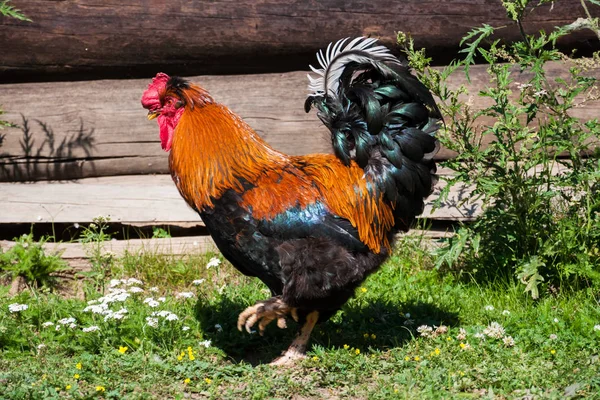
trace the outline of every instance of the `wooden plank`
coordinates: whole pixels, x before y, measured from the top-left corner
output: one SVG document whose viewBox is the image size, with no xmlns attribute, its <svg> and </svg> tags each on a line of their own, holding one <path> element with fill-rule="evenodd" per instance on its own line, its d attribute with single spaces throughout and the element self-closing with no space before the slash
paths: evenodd
<svg viewBox="0 0 600 400">
<path fill-rule="evenodd" d="M 160 148 L 156 121 L 147 121 L 139 98 L 150 80 L 135 80 L 12 84 L 1 85 L 0 102 L 7 112 L 4 118 L 22 127 L 6 129 L 0 151 L 0 181 L 27 181 L 43 179 L 75 179 L 98 176 L 168 173 L 167 156 Z M 314 111 L 308 114 L 303 111 L 307 81 L 305 72 L 292 72 L 283 74 L 232 76 L 197 76 L 189 79 L 204 86 L 220 101 L 242 116 L 262 137 L 278 150 L 290 154 L 329 152 L 331 148 L 328 130 L 321 124 Z M 446 81 L 452 89 L 465 84 L 474 95 L 488 84 L 489 79 L 484 66 L 474 66 L 471 72 L 472 83 L 468 84 L 459 72 Z M 574 110 L 574 115 L 587 119 L 596 117 L 600 101 L 587 103 Z M 549 78 L 568 78 L 568 64 L 548 63 Z M 473 107 L 475 111 L 490 105 L 490 99 L 478 98 Z M 454 155 L 443 148 L 435 158 L 442 160 Z M 600 67 L 589 71 L 589 75 L 600 78 Z M 525 75 L 515 75 L 523 83 L 529 78 Z"/>
<path fill-rule="evenodd" d="M 315 51 L 340 38 L 364 35 L 379 36 L 386 45 L 394 45 L 397 30 L 412 33 L 418 47 L 427 47 L 431 53 L 446 61 L 455 54 L 461 37 L 474 27 L 487 23 L 493 26 L 507 26 L 497 32 L 499 37 L 511 41 L 520 37 L 518 28 L 507 17 L 501 2 L 494 0 L 452 0 L 443 2 L 412 0 L 399 1 L 391 0 L 333 0 L 327 1 L 231 0 L 172 0 L 168 2 L 136 2 L 76 0 L 58 2 L 53 0 L 30 0 L 15 3 L 33 22 L 24 22 L 9 18 L 0 18 L 0 48 L 4 49 L 0 74 L 5 79 L 40 79 L 42 74 L 50 74 L 125 77 L 151 76 L 157 68 L 180 74 L 268 72 L 306 68 L 307 57 L 313 57 Z M 571 23 L 583 15 L 579 0 L 566 0 L 546 4 L 527 14 L 526 31 L 532 33 Z M 559 39 L 559 43 L 565 47 L 590 52 L 597 49 L 593 32 L 582 32 Z M 598 17 L 596 7 L 589 10 Z"/>
<path fill-rule="evenodd" d="M 110 216 L 111 221 L 122 223 L 140 223 L 160 225 L 177 224 L 193 221 L 200 223 L 200 218 L 181 198 L 170 177 L 166 175 L 142 175 L 132 176 L 97 178 L 89 178 L 71 182 L 41 182 L 33 184 L 15 183 L 0 183 L 0 202 L 3 206 L 0 216 L 0 224 L 51 222 L 56 223 L 89 223 L 97 216 Z M 472 220 L 480 211 L 479 206 L 466 204 L 457 207 L 457 203 L 466 197 L 470 192 L 468 188 L 454 189 L 449 200 L 437 210 L 433 210 L 433 204 L 439 192 L 438 187 L 435 193 L 428 200 L 425 212 L 422 217 L 437 220 Z"/>
<path fill-rule="evenodd" d="M 130 254 L 138 254 L 142 253 L 175 256 L 182 256 L 190 254 L 202 254 L 208 252 L 218 252 L 213 240 L 210 236 L 193 236 L 189 237 L 181 237 L 157 239 L 149 239 L 113 240 L 100 243 L 102 254 L 112 253 L 117 257 L 123 257 L 126 252 Z M 68 263 L 71 268 L 78 270 L 85 270 L 91 267 L 89 259 L 90 257 L 89 246 L 79 243 L 50 243 L 48 242 L 43 245 L 45 251 L 50 254 L 58 254 Z M 0 240 L 0 248 L 5 251 L 16 244 L 12 241 Z"/>
</svg>

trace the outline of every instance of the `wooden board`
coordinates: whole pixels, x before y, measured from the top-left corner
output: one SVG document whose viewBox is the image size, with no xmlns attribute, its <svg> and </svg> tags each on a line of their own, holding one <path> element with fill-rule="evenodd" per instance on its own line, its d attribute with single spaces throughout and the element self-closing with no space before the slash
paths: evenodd
<svg viewBox="0 0 600 400">
<path fill-rule="evenodd" d="M 168 173 L 167 154 L 160 149 L 157 122 L 146 120 L 146 112 L 140 105 L 141 95 L 150 80 L 138 80 L 8 84 L 0 86 L 0 102 L 7 113 L 2 117 L 21 126 L 4 130 L 2 134 L 4 139 L 0 148 L 0 181 L 30 181 L 44 179 L 64 180 L 99 176 Z M 307 81 L 305 72 L 234 76 L 201 76 L 189 78 L 206 88 L 220 101 L 242 116 L 267 142 L 284 153 L 299 154 L 330 152 L 331 147 L 328 130 L 321 124 L 314 111 L 308 114 L 303 111 Z M 489 79 L 484 66 L 474 66 L 471 72 L 472 83 L 468 87 L 473 94 L 488 85 Z M 596 118 L 600 102 L 591 102 L 575 110 L 574 115 L 584 118 Z M 548 63 L 548 73 L 551 78 L 568 78 L 568 66 L 561 63 Z M 448 78 L 448 84 L 452 89 L 467 83 L 460 72 Z M 490 99 L 478 98 L 472 108 L 476 110 L 490 105 Z M 436 157 L 439 161 L 454 155 L 443 148 Z M 600 77 L 600 68 L 589 71 L 590 76 Z M 516 75 L 524 83 L 529 77 Z"/>
<path fill-rule="evenodd" d="M 9 18 L 0 18 L 0 46 L 3 58 L 0 73 L 3 79 L 40 79 L 43 74 L 60 74 L 72 78 L 73 74 L 103 75 L 118 78 L 150 76 L 159 68 L 180 74 L 271 72 L 306 68 L 307 62 L 313 62 L 315 51 L 343 37 L 366 35 L 378 37 L 387 45 L 394 44 L 397 31 L 411 32 L 418 47 L 425 47 L 445 63 L 453 58 L 462 36 L 473 28 L 486 23 L 493 26 L 506 26 L 498 32 L 501 38 L 512 40 L 519 38 L 519 32 L 498 0 L 452 0 L 443 2 L 412 0 L 350 0 L 309 1 L 253 0 L 181 0 L 141 2 L 74 0 L 66 1 L 44 0 L 28 0 L 15 3 L 33 22 L 24 22 Z M 528 34 L 571 23 L 583 15 L 579 0 L 567 0 L 545 4 L 527 15 L 525 26 Z M 597 49 L 593 33 L 582 32 L 558 40 L 565 47 L 588 51 Z M 591 6 L 590 10 L 598 16 L 597 8 Z"/>
<path fill-rule="evenodd" d="M 0 215 L 0 224 L 28 223 L 90 223 L 97 216 L 110 216 L 111 221 L 121 223 L 139 223 L 160 225 L 165 224 L 178 224 L 193 221 L 201 222 L 199 216 L 182 200 L 169 175 L 141 175 L 116 177 L 91 178 L 70 182 L 39 182 L 34 184 L 18 183 L 0 183 L 0 202 L 3 206 Z M 469 188 L 457 189 L 453 192 L 449 200 L 440 208 L 433 212 L 433 203 L 440 188 L 429 200 L 423 217 L 439 220 L 472 220 L 480 211 L 479 206 L 465 204 L 457 208 L 456 204 L 470 193 Z"/>
<path fill-rule="evenodd" d="M 101 243 L 101 254 L 113 253 L 116 257 L 121 257 L 127 252 L 134 255 L 143 253 L 147 254 L 151 254 L 175 256 L 182 256 L 192 254 L 202 254 L 208 252 L 219 252 L 210 236 L 193 236 L 191 237 L 181 237 L 161 239 L 147 239 L 115 240 L 107 241 Z M 68 263 L 71 268 L 78 270 L 86 270 L 91 268 L 89 246 L 79 243 L 50 243 L 48 242 L 44 244 L 44 250 L 49 254 L 58 254 Z M 5 251 L 15 245 L 15 242 L 0 240 L 0 248 Z"/>
</svg>

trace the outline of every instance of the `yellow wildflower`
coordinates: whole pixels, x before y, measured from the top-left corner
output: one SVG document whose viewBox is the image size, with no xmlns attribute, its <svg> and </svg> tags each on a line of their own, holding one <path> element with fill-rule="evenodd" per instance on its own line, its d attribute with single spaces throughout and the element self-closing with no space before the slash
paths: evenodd
<svg viewBox="0 0 600 400">
<path fill-rule="evenodd" d="M 398 393 L 399 391 L 396 387 L 394 390 L 394 393 Z"/>
<path fill-rule="evenodd" d="M 80 370 L 82 369 L 82 365 L 81 362 L 78 362 L 76 365 L 76 369 Z"/>
<path fill-rule="evenodd" d="M 124 354 L 128 349 L 128 347 L 126 346 L 120 346 L 118 351 L 119 351 L 120 354 Z"/>
<path fill-rule="evenodd" d="M 555 349 L 551 349 L 550 352 L 550 353 L 554 355 L 556 352 L 556 350 Z"/>
<path fill-rule="evenodd" d="M 73 387 L 70 385 L 66 385 L 65 389 L 68 390 L 69 390 Z"/>
<path fill-rule="evenodd" d="M 415 356 L 414 359 L 416 361 L 420 361 L 420 357 L 419 356 Z"/>
<path fill-rule="evenodd" d="M 364 287 L 362 287 L 361 290 L 362 293 L 366 293 L 367 291 L 368 290 Z"/>
<path fill-rule="evenodd" d="M 364 333 L 363 337 L 364 335 L 364 338 L 369 338 L 369 334 L 368 333 Z"/>
<path fill-rule="evenodd" d="M 195 360 L 195 356 L 194 356 L 192 347 L 188 347 L 187 349 L 188 353 L 188 356 L 191 361 Z"/>
<path fill-rule="evenodd" d="M 319 361 L 319 357 L 317 356 L 313 356 L 312 359 L 314 361 Z"/>
<path fill-rule="evenodd" d="M 106 388 L 103 386 L 96 386 L 96 391 L 99 392 L 105 392 Z"/>
<path fill-rule="evenodd" d="M 346 344 L 344 344 L 343 348 L 345 349 L 349 349 L 350 346 Z"/>
<path fill-rule="evenodd" d="M 55 387 L 55 389 L 57 392 L 61 390 L 61 388 L 59 387 Z"/>
<path fill-rule="evenodd" d="M 189 360 L 191 361 L 195 360 L 195 356 L 193 354 L 189 354 Z"/>
<path fill-rule="evenodd" d="M 405 356 L 404 360 L 405 358 L 405 361 L 409 361 L 410 359 L 410 357 L 409 356 Z"/>
<path fill-rule="evenodd" d="M 465 344 L 461 342 L 459 345 L 461 349 L 465 349 L 466 345 Z"/>
<path fill-rule="evenodd" d="M 178 355 L 177 358 L 178 361 L 182 361 L 183 357 L 182 355 Z"/>
<path fill-rule="evenodd" d="M 47 375 L 45 374 L 42 375 L 42 380 L 46 380 L 47 379 Z"/>
<path fill-rule="evenodd" d="M 360 354 L 360 349 L 357 348 L 355 351 L 355 354 L 358 355 Z"/>
<path fill-rule="evenodd" d="M 453 340 L 452 337 L 449 336 L 445 339 L 448 341 L 452 341 Z"/>
<path fill-rule="evenodd" d="M 74 379 L 79 379 L 80 377 L 80 375 L 76 373 L 76 374 L 73 375 Z"/>
<path fill-rule="evenodd" d="M 191 381 L 191 379 L 189 378 L 185 378 L 184 380 L 184 384 L 186 384 L 186 385 L 190 383 Z"/>
<path fill-rule="evenodd" d="M 207 383 L 205 384 L 209 384 L 209 386 L 212 382 L 213 381 L 209 378 L 205 378 L 204 381 Z"/>
<path fill-rule="evenodd" d="M 435 355 L 440 355 L 441 352 L 439 348 L 436 348 L 434 351 Z"/>
<path fill-rule="evenodd" d="M 375 340 L 376 339 L 376 335 L 375 334 L 371 334 L 371 339 Z"/>
</svg>

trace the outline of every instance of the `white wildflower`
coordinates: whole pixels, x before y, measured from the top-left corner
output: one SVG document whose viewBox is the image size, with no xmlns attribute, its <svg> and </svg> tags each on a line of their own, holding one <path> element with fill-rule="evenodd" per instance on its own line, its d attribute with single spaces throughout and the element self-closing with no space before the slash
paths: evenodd
<svg viewBox="0 0 600 400">
<path fill-rule="evenodd" d="M 77 324 L 75 323 L 71 323 L 69 326 L 70 329 L 75 329 L 77 326 Z"/>
<path fill-rule="evenodd" d="M 533 94 L 534 97 L 540 97 L 548 94 L 546 90 L 542 89 L 543 90 L 538 91 Z"/>
<path fill-rule="evenodd" d="M 479 332 L 475 334 L 474 333 L 474 337 L 480 340 L 485 340 L 485 335 L 483 333 Z"/>
<path fill-rule="evenodd" d="M 111 279 L 109 283 L 109 287 L 112 288 L 116 287 L 122 284 L 123 283 L 122 280 L 118 279 Z"/>
<path fill-rule="evenodd" d="M 157 292 L 159 291 L 158 287 L 152 287 L 148 289 L 150 290 L 148 291 L 153 292 Z"/>
<path fill-rule="evenodd" d="M 425 325 L 422 325 L 417 328 L 417 332 L 422 336 L 424 337 L 428 337 L 432 336 L 433 328 L 429 326 Z"/>
<path fill-rule="evenodd" d="M 154 312 L 150 315 L 155 316 L 159 316 L 164 318 L 165 317 L 171 314 L 171 312 L 170 311 L 162 310 L 163 311 Z"/>
<path fill-rule="evenodd" d="M 90 327 L 83 328 L 82 331 L 86 333 L 91 332 L 99 331 L 101 329 L 97 326 L 88 326 Z"/>
<path fill-rule="evenodd" d="M 130 278 L 126 280 L 125 279 L 124 283 L 126 286 L 130 286 L 137 285 L 143 286 L 143 282 L 141 280 L 134 278 Z"/>
<path fill-rule="evenodd" d="M 515 342 L 512 336 L 506 336 L 503 338 L 503 342 L 505 346 L 509 347 L 513 347 L 515 344 Z"/>
<path fill-rule="evenodd" d="M 192 283 L 193 285 L 198 286 L 202 284 L 205 280 L 206 279 L 197 279 L 199 280 L 194 280 Z"/>
<path fill-rule="evenodd" d="M 158 319 L 154 317 L 146 317 L 146 323 L 151 327 L 156 328 L 158 325 Z"/>
<path fill-rule="evenodd" d="M 556 340 L 558 338 L 556 334 L 551 334 L 549 337 L 550 340 Z"/>
<path fill-rule="evenodd" d="M 519 90 L 522 91 L 523 91 L 528 88 L 532 86 L 532 84 L 527 84 L 517 83 L 516 85 Z"/>
<path fill-rule="evenodd" d="M 165 297 L 158 297 L 157 301 L 158 299 L 158 301 L 163 303 L 167 300 L 166 299 Z"/>
<path fill-rule="evenodd" d="M 596 324 L 598 325 L 594 325 L 593 330 L 596 331 L 600 331 L 600 324 Z"/>
<path fill-rule="evenodd" d="M 142 302 L 144 303 L 148 305 L 148 306 L 153 308 L 158 307 L 160 303 L 152 298 L 147 298 Z"/>
<path fill-rule="evenodd" d="M 405 318 L 410 319 L 411 318 L 411 314 L 409 313 L 405 313 L 404 316 Z"/>
<path fill-rule="evenodd" d="M 211 340 L 206 340 L 199 342 L 199 344 L 200 346 L 204 346 L 206 348 L 210 347 L 212 343 Z"/>
<path fill-rule="evenodd" d="M 182 329 L 182 331 L 186 331 L 190 330 L 190 327 L 186 326 L 183 326 Z"/>
<path fill-rule="evenodd" d="M 502 315 L 506 316 L 510 315 L 510 311 L 508 310 L 503 310 L 502 313 Z"/>
<path fill-rule="evenodd" d="M 128 291 L 131 293 L 140 293 L 144 291 L 142 288 L 135 286 L 131 286 Z"/>
<path fill-rule="evenodd" d="M 74 223 L 73 227 L 76 229 L 79 229 L 80 225 L 78 223 Z"/>
<path fill-rule="evenodd" d="M 218 267 L 221 263 L 220 259 L 216 257 L 212 257 L 209 261 L 206 266 L 207 269 L 214 267 Z"/>
<path fill-rule="evenodd" d="M 104 315 L 108 309 L 108 304 L 104 303 L 100 303 L 102 304 L 86 306 L 83 310 L 83 312 L 91 312 L 94 314 L 100 314 Z"/>
<path fill-rule="evenodd" d="M 76 319 L 72 317 L 68 317 L 70 318 L 64 318 L 57 321 L 59 325 L 60 324 L 63 325 L 67 325 L 72 324 L 76 322 Z"/>
<path fill-rule="evenodd" d="M 61 330 L 62 325 L 58 324 L 55 326 L 55 331 L 57 331 Z"/>
<path fill-rule="evenodd" d="M 465 329 L 464 328 L 460 328 L 459 330 L 459 334 L 456 337 L 457 340 L 462 341 L 466 339 L 467 335 L 467 333 Z"/>
<path fill-rule="evenodd" d="M 93 305 L 98 303 L 100 302 L 96 299 L 92 299 L 94 300 L 90 300 L 86 303 L 89 305 Z"/>
<path fill-rule="evenodd" d="M 448 327 L 443 325 L 439 325 L 441 326 L 436 327 L 435 332 L 435 336 L 446 334 L 448 331 Z"/>
<path fill-rule="evenodd" d="M 218 332 L 222 332 L 223 330 L 222 326 L 219 324 L 215 324 L 215 328 L 217 331 Z"/>
<path fill-rule="evenodd" d="M 168 321 L 175 321 L 179 319 L 178 316 L 172 313 L 171 313 L 164 318 Z"/>
<path fill-rule="evenodd" d="M 483 333 L 488 336 L 494 338 L 499 339 L 503 337 L 505 332 L 504 328 L 498 323 L 497 322 L 493 322 L 488 325 L 488 327 L 484 329 Z"/>
<path fill-rule="evenodd" d="M 46 321 L 48 322 L 44 322 L 42 325 L 42 327 L 47 328 L 54 325 L 54 323 L 50 321 Z"/>
<path fill-rule="evenodd" d="M 485 311 L 493 311 L 495 309 L 494 306 L 490 305 L 486 305 L 484 308 Z"/>
<path fill-rule="evenodd" d="M 43 344 L 38 344 L 40 345 L 36 346 L 37 350 L 41 352 L 42 351 L 46 349 L 47 347 L 46 345 L 42 343 Z"/>
<path fill-rule="evenodd" d="M 13 303 L 9 305 L 8 308 L 11 313 L 15 313 L 27 310 L 29 307 L 25 304 Z"/>
<path fill-rule="evenodd" d="M 176 298 L 185 298 L 187 299 L 192 298 L 196 295 L 192 292 L 181 292 L 176 294 Z"/>
</svg>

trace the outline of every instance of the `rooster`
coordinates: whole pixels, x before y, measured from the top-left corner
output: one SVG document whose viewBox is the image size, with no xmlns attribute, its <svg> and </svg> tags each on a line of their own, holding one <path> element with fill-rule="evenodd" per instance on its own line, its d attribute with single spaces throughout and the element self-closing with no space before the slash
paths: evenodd
<svg viewBox="0 0 600 400">
<path fill-rule="evenodd" d="M 299 323 L 299 333 L 290 346 L 274 363 L 285 364 L 305 356 L 309 336 L 316 323 L 326 321 L 344 305 L 367 276 L 376 271 L 389 255 L 396 232 L 408 230 L 417 215 L 423 211 L 425 198 L 431 194 L 436 178 L 433 158 L 439 146 L 434 136 L 442 117 L 429 90 L 386 48 L 370 37 L 341 40 L 316 54 L 321 68 L 310 67 L 316 76 L 309 75 L 309 95 L 305 103 L 306 112 L 316 107 L 320 119 L 330 131 L 334 154 L 286 155 L 272 148 L 238 116 L 214 99 L 206 90 L 181 78 L 158 73 L 141 97 L 149 119 L 157 118 L 162 148 L 169 153 L 170 174 L 182 197 L 199 214 L 224 257 L 243 274 L 260 278 L 271 291 L 272 297 L 249 307 L 238 316 L 238 329 L 250 331 L 257 324 L 260 335 L 273 320 L 281 328 L 286 327 L 286 318 L 291 317 Z"/>
</svg>

